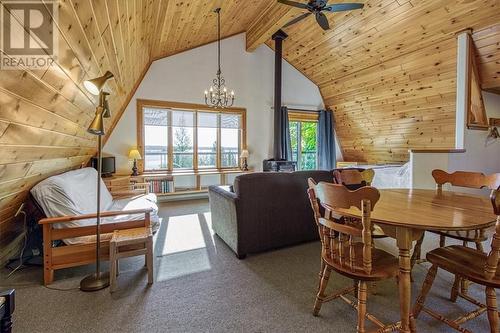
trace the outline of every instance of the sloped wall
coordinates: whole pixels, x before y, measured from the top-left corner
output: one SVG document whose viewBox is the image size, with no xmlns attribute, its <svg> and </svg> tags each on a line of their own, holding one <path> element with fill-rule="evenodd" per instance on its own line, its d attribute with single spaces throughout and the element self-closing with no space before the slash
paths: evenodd
<svg viewBox="0 0 500 333">
<path fill-rule="evenodd" d="M 454 37 L 444 41 L 344 77 L 324 86 L 321 90 L 327 105 L 334 109 L 337 122 L 337 133 L 342 147 L 345 160 L 364 161 L 369 163 L 400 162 L 409 161 L 408 148 L 454 148 L 456 80 L 456 41 Z"/>
<path fill-rule="evenodd" d="M 154 26 L 142 25 L 155 13 L 150 1 L 122 3 L 118 7 L 118 2 L 61 0 L 59 4 L 59 18 L 56 22 L 59 35 L 58 55 L 53 66 L 46 70 L 34 70 L 27 68 L 16 70 L 0 70 L 0 263 L 13 251 L 12 241 L 19 237 L 24 223 L 14 220 L 14 214 L 26 197 L 30 188 L 39 181 L 53 174 L 78 167 L 95 153 L 96 138 L 85 132 L 95 112 L 96 98 L 86 92 L 82 84 L 84 80 L 102 75 L 109 68 L 117 77 L 106 87 L 111 91 L 110 106 L 114 113 L 113 118 L 105 124 L 108 132 L 114 120 L 119 118 L 120 109 L 126 104 L 130 93 L 149 63 L 149 47 Z M 19 18 L 15 17 L 13 22 L 19 22 Z M 20 35 L 15 38 L 25 38 Z"/>
</svg>

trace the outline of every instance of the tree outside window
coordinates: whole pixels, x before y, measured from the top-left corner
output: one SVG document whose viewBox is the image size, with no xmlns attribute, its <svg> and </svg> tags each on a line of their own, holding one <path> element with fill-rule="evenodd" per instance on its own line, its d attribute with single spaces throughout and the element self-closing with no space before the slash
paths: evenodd
<svg viewBox="0 0 500 333">
<path fill-rule="evenodd" d="M 292 151 L 292 161 L 296 161 L 299 170 L 313 170 L 317 168 L 317 122 L 307 121 L 291 121 L 289 122 Z"/>
<path fill-rule="evenodd" d="M 243 141 L 242 132 L 243 120 L 242 113 L 235 111 L 226 112 L 222 111 L 218 112 L 162 108 L 142 107 L 142 128 L 144 135 L 144 167 L 145 171 L 162 170 L 172 171 L 178 169 L 196 170 L 200 169 L 237 168 L 240 164 L 240 155 Z"/>
</svg>

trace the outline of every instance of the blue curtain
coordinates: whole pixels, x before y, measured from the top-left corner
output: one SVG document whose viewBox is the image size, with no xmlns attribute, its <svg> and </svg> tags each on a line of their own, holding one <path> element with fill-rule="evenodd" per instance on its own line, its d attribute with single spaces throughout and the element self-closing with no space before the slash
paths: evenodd
<svg viewBox="0 0 500 333">
<path fill-rule="evenodd" d="M 286 106 L 282 106 L 280 110 L 280 135 L 281 157 L 284 160 L 291 161 L 292 157 L 291 141 L 290 134 L 289 124 L 288 109 Z"/>
<path fill-rule="evenodd" d="M 319 112 L 318 131 L 318 169 L 323 170 L 331 170 L 335 168 L 336 162 L 336 153 L 335 144 L 334 127 L 335 127 L 333 114 L 331 110 L 322 110 Z"/>
</svg>

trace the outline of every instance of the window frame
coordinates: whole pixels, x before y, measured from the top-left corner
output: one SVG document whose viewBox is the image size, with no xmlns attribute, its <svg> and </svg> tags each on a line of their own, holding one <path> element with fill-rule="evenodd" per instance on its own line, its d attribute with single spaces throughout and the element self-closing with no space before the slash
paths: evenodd
<svg viewBox="0 0 500 333">
<path fill-rule="evenodd" d="M 297 135 L 297 166 L 298 170 L 303 170 L 301 165 L 302 157 L 302 122 L 313 122 L 317 124 L 318 127 L 319 119 L 319 112 L 313 112 L 295 111 L 291 110 L 288 112 L 288 116 L 289 128 L 291 122 L 297 122 L 299 123 Z M 316 138 L 316 170 L 319 162 L 318 149 L 318 129 L 317 127 Z"/>
<path fill-rule="evenodd" d="M 141 99 L 137 99 L 137 147 L 143 159 L 138 161 L 138 168 L 141 173 L 177 173 L 175 172 L 184 173 L 187 171 L 208 171 L 215 170 L 219 171 L 236 170 L 241 169 L 241 160 L 239 157 L 241 151 L 247 149 L 246 128 L 246 109 L 237 107 L 221 108 L 214 108 L 200 104 Z M 173 131 L 170 129 L 168 133 L 167 154 L 168 158 L 168 164 L 166 169 L 158 169 L 148 170 L 144 168 L 145 146 L 143 108 L 155 108 L 193 112 L 194 121 L 193 128 L 193 169 L 173 169 Z M 239 149 L 238 158 L 238 165 L 234 167 L 221 167 L 222 163 L 221 158 L 221 136 L 220 117 L 218 117 L 217 138 L 216 167 L 198 167 L 198 112 L 203 113 L 211 113 L 222 114 L 239 115 L 241 118 L 240 139 L 238 143 Z M 170 125 L 173 113 L 169 112 Z"/>
</svg>

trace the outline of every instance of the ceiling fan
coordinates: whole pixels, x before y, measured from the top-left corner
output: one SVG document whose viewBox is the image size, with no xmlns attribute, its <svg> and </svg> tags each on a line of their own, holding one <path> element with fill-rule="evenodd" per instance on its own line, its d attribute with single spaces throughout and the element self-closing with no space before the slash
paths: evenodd
<svg viewBox="0 0 500 333">
<path fill-rule="evenodd" d="M 330 29 L 328 20 L 326 16 L 323 12 L 337 12 L 354 10 L 363 8 L 365 4 L 359 3 L 341 3 L 328 5 L 328 0 L 311 0 L 307 3 L 301 3 L 293 1 L 285 0 L 278 0 L 278 2 L 287 5 L 299 8 L 308 10 L 309 12 L 301 15 L 293 19 L 282 27 L 285 28 L 294 24 L 306 18 L 312 14 L 315 14 L 316 20 L 322 29 L 326 30 Z"/>
</svg>

